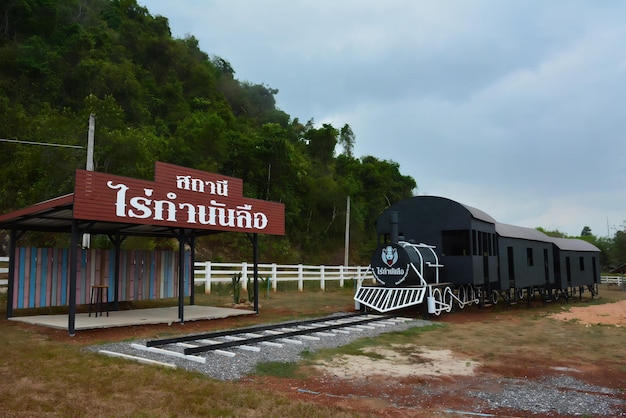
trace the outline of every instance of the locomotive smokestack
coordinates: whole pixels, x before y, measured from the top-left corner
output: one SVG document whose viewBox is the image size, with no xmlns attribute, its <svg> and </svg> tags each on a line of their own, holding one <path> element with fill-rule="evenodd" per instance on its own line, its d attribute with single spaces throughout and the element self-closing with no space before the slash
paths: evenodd
<svg viewBox="0 0 626 418">
<path fill-rule="evenodd" d="M 398 225 L 398 213 L 394 211 L 390 213 L 390 234 L 391 242 L 395 244 L 397 244 L 399 240 Z"/>
</svg>

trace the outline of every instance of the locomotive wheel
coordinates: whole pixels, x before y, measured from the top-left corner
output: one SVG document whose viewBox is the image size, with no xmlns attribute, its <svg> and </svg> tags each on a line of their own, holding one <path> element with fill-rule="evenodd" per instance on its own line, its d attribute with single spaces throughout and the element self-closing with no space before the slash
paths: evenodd
<svg viewBox="0 0 626 418">
<path fill-rule="evenodd" d="M 447 287 L 444 289 L 443 300 L 445 304 L 445 311 L 448 313 L 452 311 L 453 304 L 453 300 L 452 296 L 453 292 L 451 288 Z"/>
<path fill-rule="evenodd" d="M 467 302 L 468 298 L 466 287 L 464 285 L 460 285 L 458 289 L 458 298 L 460 301 L 459 305 L 462 309 Z"/>
<path fill-rule="evenodd" d="M 435 309 L 434 313 L 437 317 L 441 314 L 442 310 L 441 306 L 442 300 L 442 296 L 441 292 L 439 288 L 435 288 L 433 291 L 433 297 L 435 301 Z"/>
<path fill-rule="evenodd" d="M 476 298 L 476 295 L 474 287 L 471 285 L 467 285 L 468 303 L 471 306 Z"/>
</svg>

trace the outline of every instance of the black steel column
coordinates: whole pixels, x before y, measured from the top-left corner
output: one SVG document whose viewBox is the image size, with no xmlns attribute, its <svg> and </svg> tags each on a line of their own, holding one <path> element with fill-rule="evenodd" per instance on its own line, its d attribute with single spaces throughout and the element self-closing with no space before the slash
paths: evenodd
<svg viewBox="0 0 626 418">
<path fill-rule="evenodd" d="M 184 230 L 181 229 L 178 236 L 179 245 L 178 276 L 178 280 L 179 304 L 178 308 L 180 323 L 184 323 L 184 288 L 185 290 L 184 282 L 185 276 L 184 272 L 185 262 L 184 252 L 185 240 Z"/>
<path fill-rule="evenodd" d="M 15 285 L 14 286 L 15 276 L 15 268 L 16 248 L 17 234 L 15 229 L 10 229 L 9 248 L 9 254 L 8 277 L 7 300 L 7 304 L 6 319 L 13 317 L 13 300 Z"/>
<path fill-rule="evenodd" d="M 190 270 L 189 268 L 190 274 L 190 305 L 195 305 L 195 277 L 194 273 L 195 265 L 195 241 L 196 237 L 195 234 L 191 236 L 189 241 L 190 245 Z"/>
<path fill-rule="evenodd" d="M 115 247 L 115 258 L 114 269 L 115 267 L 114 276 L 114 293 L 113 310 L 118 311 L 119 309 L 119 293 L 121 262 L 121 245 L 124 240 L 119 234 L 116 234 L 113 240 Z"/>
<path fill-rule="evenodd" d="M 258 274 L 258 234 L 254 232 L 253 237 L 253 273 L 254 281 L 253 279 L 254 287 L 254 310 L 258 316 L 259 313 L 259 302 L 258 304 L 259 297 Z"/>
<path fill-rule="evenodd" d="M 75 331 L 76 302 L 77 262 L 78 258 L 77 253 L 77 247 L 79 242 L 80 234 L 78 227 L 78 223 L 76 219 L 72 219 L 70 251 L 70 265 L 68 290 L 69 298 L 68 329 L 69 336 L 75 336 Z"/>
</svg>

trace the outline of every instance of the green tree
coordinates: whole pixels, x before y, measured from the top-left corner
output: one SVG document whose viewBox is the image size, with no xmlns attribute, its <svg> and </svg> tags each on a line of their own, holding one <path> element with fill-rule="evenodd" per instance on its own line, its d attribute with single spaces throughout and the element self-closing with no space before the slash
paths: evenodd
<svg viewBox="0 0 626 418">
<path fill-rule="evenodd" d="M 371 156 L 354 158 L 355 134 L 347 123 L 340 130 L 328 123 L 316 128 L 310 119 L 305 125 L 275 106 L 278 90 L 263 83 L 236 80 L 235 71 L 227 59 L 207 56 L 193 36 L 173 40 L 166 17 L 153 16 L 134 0 L 5 0 L 0 5 L 0 136 L 39 142 L 86 146 L 89 114 L 96 115 L 94 163 L 97 171 L 152 180 L 155 160 L 242 178 L 245 196 L 285 203 L 287 237 L 264 237 L 260 240 L 262 256 L 283 262 L 325 262 L 342 260 L 346 196 L 351 196 L 351 231 L 358 256 L 375 241 L 373 223 L 379 213 L 389 204 L 410 196 L 416 185 L 413 179 L 400 173 L 398 164 Z M 2 213 L 73 191 L 74 170 L 85 167 L 86 150 L 0 143 L 0 209 Z M 219 234 L 202 241 L 199 254 L 224 259 L 250 258 L 250 243 L 244 235 Z M 41 234 L 29 241 L 35 245 L 53 242 Z M 343 147 L 342 155 L 334 155 L 337 143 Z M 146 249 L 157 244 L 147 242 Z"/>
<path fill-rule="evenodd" d="M 567 234 L 562 232 L 557 229 L 557 230 L 550 231 L 552 230 L 546 230 L 545 228 L 541 227 L 536 227 L 535 229 L 551 237 L 560 238 L 568 238 Z"/>
<path fill-rule="evenodd" d="M 353 157 L 353 153 L 354 145 L 356 140 L 354 132 L 348 124 L 345 124 L 341 129 L 340 133 L 339 142 L 343 147 L 345 155 L 350 158 Z"/>
</svg>

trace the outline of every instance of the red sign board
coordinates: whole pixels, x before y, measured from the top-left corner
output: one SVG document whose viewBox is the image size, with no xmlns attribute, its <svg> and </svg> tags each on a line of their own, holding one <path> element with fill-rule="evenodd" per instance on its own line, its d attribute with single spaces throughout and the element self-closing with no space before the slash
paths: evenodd
<svg viewBox="0 0 626 418">
<path fill-rule="evenodd" d="M 74 218 L 86 220 L 100 220 L 104 221 L 224 231 L 246 232 L 279 235 L 285 234 L 283 204 L 243 197 L 243 180 L 164 163 L 156 162 L 154 182 L 77 169 L 74 198 Z"/>
</svg>

